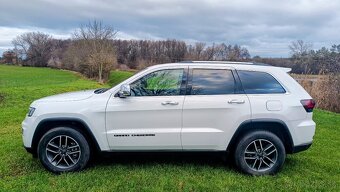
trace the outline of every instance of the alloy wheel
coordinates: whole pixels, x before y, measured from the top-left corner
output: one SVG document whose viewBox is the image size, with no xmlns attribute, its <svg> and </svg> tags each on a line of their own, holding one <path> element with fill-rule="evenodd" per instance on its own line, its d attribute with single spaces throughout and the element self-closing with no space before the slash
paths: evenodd
<svg viewBox="0 0 340 192">
<path fill-rule="evenodd" d="M 79 161 L 81 154 L 81 149 L 77 141 L 71 137 L 66 135 L 60 135 L 51 139 L 48 143 L 46 147 L 46 156 L 49 162 L 54 166 L 62 169 L 66 169 L 71 167 L 75 165 Z"/>
<path fill-rule="evenodd" d="M 273 143 L 265 139 L 257 139 L 253 141 L 246 147 L 246 148 L 244 152 L 244 159 L 248 167 L 254 171 L 261 172 L 263 172 L 271 168 L 275 165 L 276 162 L 278 157 L 278 153 L 277 149 Z"/>
</svg>

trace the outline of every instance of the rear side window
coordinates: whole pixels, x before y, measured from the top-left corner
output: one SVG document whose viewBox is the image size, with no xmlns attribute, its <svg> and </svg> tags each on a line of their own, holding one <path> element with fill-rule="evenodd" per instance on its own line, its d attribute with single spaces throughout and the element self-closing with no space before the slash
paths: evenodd
<svg viewBox="0 0 340 192">
<path fill-rule="evenodd" d="M 233 94 L 235 91 L 235 81 L 232 73 L 230 70 L 216 69 L 193 69 L 191 96 L 192 95 L 214 95 L 229 94 Z"/>
<path fill-rule="evenodd" d="M 242 83 L 243 88 L 246 94 L 265 94 L 280 93 L 284 93 L 286 92 L 284 88 L 281 85 L 273 76 L 269 74 L 264 72 L 248 71 L 237 71 Z"/>
</svg>

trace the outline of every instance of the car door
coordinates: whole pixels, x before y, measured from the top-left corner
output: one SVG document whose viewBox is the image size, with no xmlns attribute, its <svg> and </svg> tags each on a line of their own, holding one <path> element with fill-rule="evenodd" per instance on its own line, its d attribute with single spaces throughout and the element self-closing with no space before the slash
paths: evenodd
<svg viewBox="0 0 340 192">
<path fill-rule="evenodd" d="M 108 102 L 106 113 L 106 125 L 108 142 L 112 150 L 157 150 L 182 149 L 181 146 L 180 134 L 182 122 L 182 111 L 185 91 L 187 71 L 187 67 L 180 67 L 182 68 L 162 69 L 151 72 L 133 82 L 130 82 L 131 96 L 124 98 L 117 97 L 112 96 Z"/>
<path fill-rule="evenodd" d="M 226 147 L 238 126 L 244 121 L 250 119 L 250 106 L 248 98 L 241 90 L 241 86 L 234 70 L 234 69 L 226 67 L 199 67 L 192 66 L 189 71 L 189 77 L 187 93 L 183 108 L 183 125 L 181 134 L 182 142 L 182 146 L 184 150 L 226 150 Z"/>
</svg>

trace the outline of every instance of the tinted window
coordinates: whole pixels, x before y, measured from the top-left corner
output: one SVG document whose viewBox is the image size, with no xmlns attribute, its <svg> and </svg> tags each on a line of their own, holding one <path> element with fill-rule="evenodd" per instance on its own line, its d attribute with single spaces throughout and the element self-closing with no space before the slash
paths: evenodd
<svg viewBox="0 0 340 192">
<path fill-rule="evenodd" d="M 194 95 L 208 95 L 229 94 L 233 94 L 235 91 L 235 81 L 232 72 L 229 70 L 207 69 L 194 69 L 193 72 L 192 83 L 192 87 L 191 94 Z"/>
<path fill-rule="evenodd" d="M 238 71 L 238 74 L 241 80 L 244 91 L 248 94 L 260 94 L 281 93 L 285 93 L 284 89 L 281 85 L 274 77 L 269 74 L 264 72 L 246 71 Z"/>
<path fill-rule="evenodd" d="M 174 95 L 178 95 L 180 94 L 180 90 L 183 74 L 183 69 L 173 69 L 171 70 L 162 70 L 154 72 L 151 73 L 147 75 L 136 81 L 130 85 L 131 89 L 131 95 L 134 96 L 155 96 Z"/>
</svg>

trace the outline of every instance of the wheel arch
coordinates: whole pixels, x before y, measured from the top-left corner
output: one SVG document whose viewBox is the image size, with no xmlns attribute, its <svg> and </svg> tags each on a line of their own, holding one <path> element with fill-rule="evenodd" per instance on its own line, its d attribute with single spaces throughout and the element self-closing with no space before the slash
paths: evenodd
<svg viewBox="0 0 340 192">
<path fill-rule="evenodd" d="M 31 150 L 34 154 L 37 153 L 37 147 L 40 140 L 45 133 L 54 128 L 64 126 L 79 131 L 88 140 L 91 150 L 94 150 L 94 152 L 99 152 L 101 151 L 100 147 L 93 134 L 89 127 L 83 120 L 76 118 L 68 118 L 64 117 L 66 118 L 50 118 L 42 120 L 37 126 L 34 133 L 31 146 L 32 150 Z"/>
<path fill-rule="evenodd" d="M 286 153 L 291 154 L 289 153 L 293 153 L 294 144 L 293 141 L 292 137 L 289 130 L 287 126 L 282 120 L 276 119 L 253 119 L 251 120 L 247 120 L 240 124 L 240 125 L 236 130 L 234 134 L 227 147 L 227 152 L 233 152 L 238 141 L 246 134 L 252 131 L 263 130 L 268 131 L 274 134 L 280 138 L 283 143 L 285 147 Z"/>
</svg>

